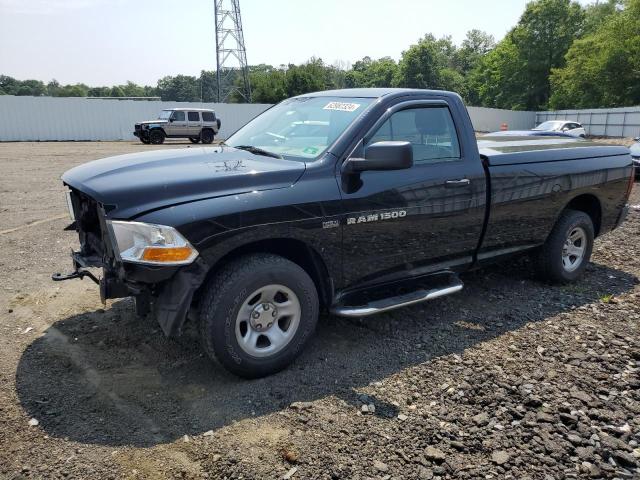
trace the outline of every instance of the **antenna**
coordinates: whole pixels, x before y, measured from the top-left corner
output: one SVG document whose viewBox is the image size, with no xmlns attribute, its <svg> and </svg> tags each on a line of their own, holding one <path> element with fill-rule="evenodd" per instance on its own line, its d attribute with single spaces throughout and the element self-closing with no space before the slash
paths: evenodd
<svg viewBox="0 0 640 480">
<path fill-rule="evenodd" d="M 245 45 L 240 12 L 239 0 L 214 0 L 217 67 L 216 75 L 217 83 L 217 102 L 222 103 L 226 102 L 233 93 L 238 93 L 247 103 L 251 102 L 251 94 Z M 236 82 L 239 74 L 242 81 Z"/>
</svg>

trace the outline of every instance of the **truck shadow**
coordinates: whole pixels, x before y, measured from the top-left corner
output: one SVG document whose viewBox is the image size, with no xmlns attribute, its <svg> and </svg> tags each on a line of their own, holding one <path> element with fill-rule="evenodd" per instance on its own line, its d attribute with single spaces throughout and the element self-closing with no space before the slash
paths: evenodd
<svg viewBox="0 0 640 480">
<path fill-rule="evenodd" d="M 203 355 L 194 327 L 177 340 L 166 339 L 152 319 L 136 319 L 131 301 L 119 301 L 106 311 L 87 312 L 58 321 L 26 349 L 19 362 L 16 378 L 18 398 L 29 416 L 37 418 L 47 435 L 90 444 L 150 446 L 173 441 L 185 435 L 196 435 L 247 418 L 264 415 L 286 408 L 294 401 L 311 401 L 333 395 L 358 406 L 358 389 L 400 371 L 438 357 L 456 353 L 532 322 L 544 321 L 556 315 L 631 289 L 638 279 L 630 274 L 598 264 L 591 265 L 583 281 L 575 286 L 553 287 L 532 280 L 526 260 L 519 260 L 509 265 L 501 265 L 464 275 L 465 293 L 364 320 L 349 320 L 327 316 L 321 318 L 317 334 L 299 360 L 287 370 L 267 378 L 251 381 L 235 378 Z M 377 415 L 394 417 L 396 408 L 373 397 Z"/>
</svg>

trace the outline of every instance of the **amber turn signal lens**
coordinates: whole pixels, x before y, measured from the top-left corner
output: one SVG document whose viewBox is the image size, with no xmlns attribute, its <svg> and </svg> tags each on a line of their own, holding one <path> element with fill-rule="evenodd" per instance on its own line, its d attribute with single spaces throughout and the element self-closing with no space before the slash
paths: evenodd
<svg viewBox="0 0 640 480">
<path fill-rule="evenodd" d="M 192 248 L 187 246 L 180 247 L 146 247 L 141 260 L 153 262 L 168 262 L 166 263 L 180 262 L 189 259 L 193 252 Z"/>
</svg>

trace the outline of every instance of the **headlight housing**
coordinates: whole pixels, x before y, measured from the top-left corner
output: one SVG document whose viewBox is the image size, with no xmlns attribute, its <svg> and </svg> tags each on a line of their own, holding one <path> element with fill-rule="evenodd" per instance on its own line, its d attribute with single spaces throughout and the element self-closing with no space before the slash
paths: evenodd
<svg viewBox="0 0 640 480">
<path fill-rule="evenodd" d="M 124 261 L 142 264 L 157 265 L 184 265 L 192 263 L 198 255 L 197 251 L 174 227 L 139 222 L 117 221 L 107 221 L 114 236 L 120 257 Z"/>
</svg>

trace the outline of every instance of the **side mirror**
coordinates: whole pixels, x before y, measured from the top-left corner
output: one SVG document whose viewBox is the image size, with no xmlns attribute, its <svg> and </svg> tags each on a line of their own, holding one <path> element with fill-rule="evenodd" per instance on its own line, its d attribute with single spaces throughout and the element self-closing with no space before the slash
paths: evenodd
<svg viewBox="0 0 640 480">
<path fill-rule="evenodd" d="M 174 122 L 175 119 L 172 117 L 170 117 L 169 120 L 169 122 Z"/>
<path fill-rule="evenodd" d="M 347 160 L 343 166 L 343 173 L 356 173 L 365 171 L 398 170 L 411 168 L 413 165 L 413 150 L 410 142 L 400 141 L 382 141 L 371 144 L 365 148 L 364 158 L 351 158 Z"/>
</svg>

